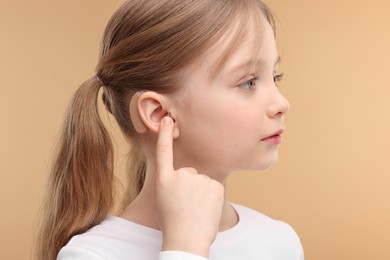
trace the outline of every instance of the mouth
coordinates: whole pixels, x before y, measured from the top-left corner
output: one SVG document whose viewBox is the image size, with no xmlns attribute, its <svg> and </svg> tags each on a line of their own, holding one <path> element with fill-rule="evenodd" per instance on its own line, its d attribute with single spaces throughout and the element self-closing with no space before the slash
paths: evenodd
<svg viewBox="0 0 390 260">
<path fill-rule="evenodd" d="M 284 129 L 281 129 L 271 135 L 267 137 L 262 139 L 261 141 L 267 142 L 275 144 L 280 144 L 281 142 L 281 136 L 284 131 Z"/>
</svg>

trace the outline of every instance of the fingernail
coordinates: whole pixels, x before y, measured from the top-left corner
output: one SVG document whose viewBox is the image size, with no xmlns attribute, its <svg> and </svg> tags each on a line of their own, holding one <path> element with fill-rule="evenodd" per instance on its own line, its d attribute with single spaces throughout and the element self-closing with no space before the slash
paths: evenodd
<svg viewBox="0 0 390 260">
<path fill-rule="evenodd" d="M 166 125 L 167 125 L 171 124 L 172 120 L 169 116 L 165 116 L 163 119 L 163 123 Z"/>
</svg>

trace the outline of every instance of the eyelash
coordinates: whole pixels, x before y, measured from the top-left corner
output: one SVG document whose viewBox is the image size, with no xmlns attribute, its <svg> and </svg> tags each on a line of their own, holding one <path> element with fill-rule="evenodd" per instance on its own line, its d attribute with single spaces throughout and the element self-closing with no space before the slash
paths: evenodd
<svg viewBox="0 0 390 260">
<path fill-rule="evenodd" d="M 255 81 L 259 78 L 256 77 L 254 77 L 250 79 L 242 84 L 241 87 L 242 87 L 248 90 L 253 90 L 256 84 L 255 85 Z M 244 87 L 249 83 L 250 85 L 251 83 L 251 87 L 249 88 Z"/>
<path fill-rule="evenodd" d="M 273 78 L 275 83 L 282 81 L 284 74 L 282 73 L 280 74 L 274 75 Z"/>
<path fill-rule="evenodd" d="M 258 78 L 256 77 L 254 77 L 250 79 L 242 84 L 241 87 L 246 88 L 248 90 L 253 90 L 256 85 L 255 82 Z M 282 72 L 281 74 L 277 74 L 273 76 L 273 80 L 275 84 L 276 83 L 282 81 L 284 75 Z M 245 87 L 248 83 L 251 84 L 250 88 L 247 88 Z M 277 84 L 276 85 L 277 87 Z"/>
</svg>

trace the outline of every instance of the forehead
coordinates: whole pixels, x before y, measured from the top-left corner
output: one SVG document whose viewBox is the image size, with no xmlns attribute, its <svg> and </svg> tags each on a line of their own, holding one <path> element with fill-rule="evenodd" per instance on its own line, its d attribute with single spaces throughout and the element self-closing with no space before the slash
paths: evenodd
<svg viewBox="0 0 390 260">
<path fill-rule="evenodd" d="M 270 66 L 274 67 L 279 58 L 275 40 L 274 33 L 270 25 L 265 21 L 260 28 L 249 27 L 248 31 L 244 35 L 243 33 L 243 38 L 239 44 L 230 55 L 219 71 L 220 73 L 225 72 L 231 72 L 235 70 L 245 70 L 249 71 L 253 70 L 256 66 Z"/>
<path fill-rule="evenodd" d="M 195 68 L 203 70 L 203 75 L 207 75 L 212 80 L 221 75 L 239 66 L 248 70 L 259 64 L 274 64 L 278 57 L 273 29 L 263 14 L 254 13 L 242 14 L 234 21 L 229 29 L 203 54 L 200 57 L 193 65 L 191 71 Z"/>
</svg>

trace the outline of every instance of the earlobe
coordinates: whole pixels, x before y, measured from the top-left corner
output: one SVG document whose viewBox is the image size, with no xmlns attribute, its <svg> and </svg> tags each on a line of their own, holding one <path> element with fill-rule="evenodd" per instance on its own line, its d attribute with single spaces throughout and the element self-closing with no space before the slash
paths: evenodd
<svg viewBox="0 0 390 260">
<path fill-rule="evenodd" d="M 160 123 L 164 116 L 169 116 L 175 121 L 174 117 L 169 113 L 163 96 L 155 92 L 149 91 L 145 92 L 138 92 L 135 94 L 133 96 L 130 103 L 130 115 L 133 125 L 135 129 L 138 133 L 143 134 L 149 131 L 154 133 L 158 133 L 159 129 Z M 174 138 L 176 138 L 180 135 L 176 125 L 175 127 L 174 134 Z"/>
</svg>

